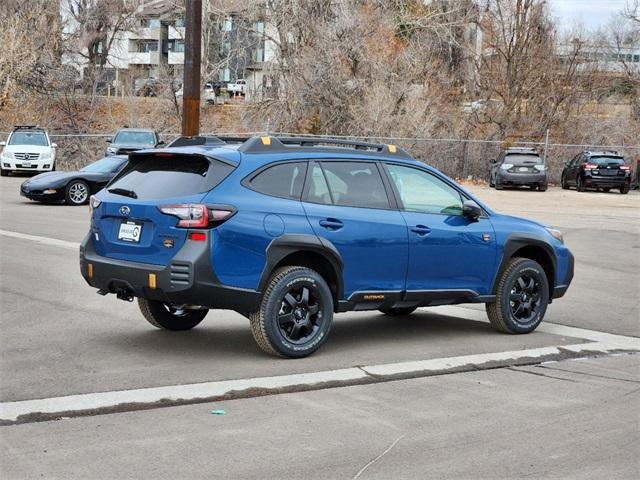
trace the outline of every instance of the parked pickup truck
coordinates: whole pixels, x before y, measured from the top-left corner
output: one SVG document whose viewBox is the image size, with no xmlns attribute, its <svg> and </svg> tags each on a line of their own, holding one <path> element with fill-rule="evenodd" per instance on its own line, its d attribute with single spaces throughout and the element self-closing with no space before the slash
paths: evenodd
<svg viewBox="0 0 640 480">
<path fill-rule="evenodd" d="M 246 85 L 246 80 L 244 79 L 239 79 L 234 83 L 229 83 L 227 86 L 227 90 L 232 96 L 235 95 L 245 95 Z"/>
</svg>

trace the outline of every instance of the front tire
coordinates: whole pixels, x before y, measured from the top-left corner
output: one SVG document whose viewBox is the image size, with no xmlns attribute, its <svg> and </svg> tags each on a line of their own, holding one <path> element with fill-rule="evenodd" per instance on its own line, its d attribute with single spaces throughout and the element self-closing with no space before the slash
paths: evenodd
<svg viewBox="0 0 640 480">
<path fill-rule="evenodd" d="M 182 306 L 178 306 L 158 301 L 142 298 L 138 298 L 138 303 L 140 310 L 147 321 L 154 326 L 158 328 L 173 331 L 183 331 L 192 329 L 200 323 L 208 313 L 208 309 L 187 309 Z"/>
<path fill-rule="evenodd" d="M 395 317 L 406 316 L 410 315 L 415 311 L 417 307 L 402 307 L 398 308 L 383 308 L 379 309 L 380 312 L 386 315 Z"/>
<path fill-rule="evenodd" d="M 259 347 L 267 353 L 281 357 L 298 358 L 307 356 L 314 352 L 325 342 L 331 328 L 333 319 L 333 299 L 331 291 L 322 276 L 308 268 L 296 266 L 281 267 L 274 272 L 263 295 L 259 309 L 249 314 L 252 333 Z"/>
<path fill-rule="evenodd" d="M 562 189 L 567 190 L 569 189 L 569 186 L 566 180 L 564 173 L 563 172 L 561 179 L 561 185 Z"/>
<path fill-rule="evenodd" d="M 67 204 L 75 206 L 83 205 L 89 201 L 90 192 L 89 185 L 82 180 L 72 180 L 67 186 L 65 190 L 65 200 Z"/>
<path fill-rule="evenodd" d="M 9 174 L 9 170 L 1 169 L 0 167 L 0 176 L 5 177 L 7 177 Z"/>
<path fill-rule="evenodd" d="M 544 317 L 549 300 L 549 284 L 544 269 L 535 261 L 524 258 L 513 258 L 509 262 L 501 275 L 497 286 L 495 303 L 486 303 L 486 311 L 493 328 L 506 333 L 515 334 L 529 333 L 535 330 Z"/>
</svg>

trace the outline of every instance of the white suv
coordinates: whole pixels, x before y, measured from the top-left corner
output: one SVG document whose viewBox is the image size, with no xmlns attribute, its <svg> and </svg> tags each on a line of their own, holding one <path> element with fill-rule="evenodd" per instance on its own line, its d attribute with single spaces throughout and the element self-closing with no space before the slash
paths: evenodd
<svg viewBox="0 0 640 480">
<path fill-rule="evenodd" d="M 0 155 L 0 172 L 2 176 L 6 176 L 13 171 L 29 171 L 38 172 L 51 171 L 55 169 L 55 154 L 57 145 L 51 142 L 49 136 L 45 130 L 36 126 L 16 126 L 9 135 L 7 141 L 0 142 L 0 146 L 4 147 Z"/>
</svg>

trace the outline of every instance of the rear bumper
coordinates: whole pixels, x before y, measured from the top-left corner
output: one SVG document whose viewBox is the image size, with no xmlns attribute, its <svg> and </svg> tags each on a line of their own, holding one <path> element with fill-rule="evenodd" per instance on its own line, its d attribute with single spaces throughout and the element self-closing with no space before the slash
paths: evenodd
<svg viewBox="0 0 640 480">
<path fill-rule="evenodd" d="M 555 299 L 564 296 L 569 287 L 574 275 L 574 265 L 575 261 L 572 253 L 568 251 L 567 264 L 567 270 L 564 278 L 562 282 L 554 287 L 552 298 Z"/>
<path fill-rule="evenodd" d="M 255 291 L 230 287 L 220 284 L 211 266 L 209 246 L 209 234 L 206 242 L 188 241 L 176 254 L 168 265 L 155 265 L 112 259 L 98 255 L 93 246 L 92 233 L 85 237 L 80 247 L 80 266 L 81 274 L 90 286 L 98 289 L 103 293 L 125 293 L 131 296 L 177 304 L 197 305 L 213 309 L 230 309 L 242 312 L 248 312 L 256 310 L 259 304 L 260 294 Z"/>
<path fill-rule="evenodd" d="M 535 184 L 540 185 L 547 185 L 547 177 L 546 172 L 536 173 L 520 173 L 498 172 L 496 176 L 496 183 L 504 185 L 531 185 Z"/>
<path fill-rule="evenodd" d="M 628 176 L 621 177 L 615 176 L 598 176 L 584 175 L 584 182 L 585 186 L 590 187 L 616 188 L 625 186 L 626 185 L 630 185 L 630 177 Z"/>
</svg>

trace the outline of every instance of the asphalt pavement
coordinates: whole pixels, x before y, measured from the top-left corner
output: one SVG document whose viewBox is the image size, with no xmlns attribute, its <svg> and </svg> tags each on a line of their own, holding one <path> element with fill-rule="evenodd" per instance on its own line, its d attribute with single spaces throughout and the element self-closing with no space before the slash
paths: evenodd
<svg viewBox="0 0 640 480">
<path fill-rule="evenodd" d="M 560 227 L 576 258 L 575 278 L 566 296 L 550 305 L 542 328 L 527 336 L 497 334 L 484 320 L 479 304 L 447 309 L 421 309 L 413 316 L 393 320 L 375 312 L 339 314 L 327 343 L 315 355 L 303 360 L 281 360 L 264 355 L 255 345 L 245 318 L 231 311 L 211 312 L 199 327 L 189 332 L 161 332 L 145 322 L 135 304 L 97 295 L 79 275 L 77 246 L 88 229 L 88 208 L 36 204 L 18 196 L 19 176 L 0 180 L 0 413 L 5 406 L 70 396 L 68 404 L 117 390 L 126 397 L 169 386 L 177 391 L 206 383 L 228 383 L 230 392 L 242 390 L 233 382 L 361 369 L 366 380 L 309 386 L 323 390 L 295 393 L 248 390 L 227 400 L 159 408 L 181 402 L 159 402 L 143 412 L 115 403 L 110 414 L 61 419 L 34 423 L 38 417 L 24 417 L 22 424 L 0 427 L 2 478 L 119 478 L 351 478 L 390 446 L 391 450 L 365 469 L 358 478 L 602 478 L 634 478 L 638 472 L 639 356 L 611 347 L 606 332 L 626 345 L 640 335 L 640 194 L 576 192 L 551 188 L 548 192 L 496 191 L 474 186 L 468 188 L 495 209 Z M 434 372 L 438 376 L 400 380 L 373 374 L 398 365 L 438 364 L 462 366 Z M 210 409 L 225 408 L 226 416 L 210 415 Z"/>
</svg>

